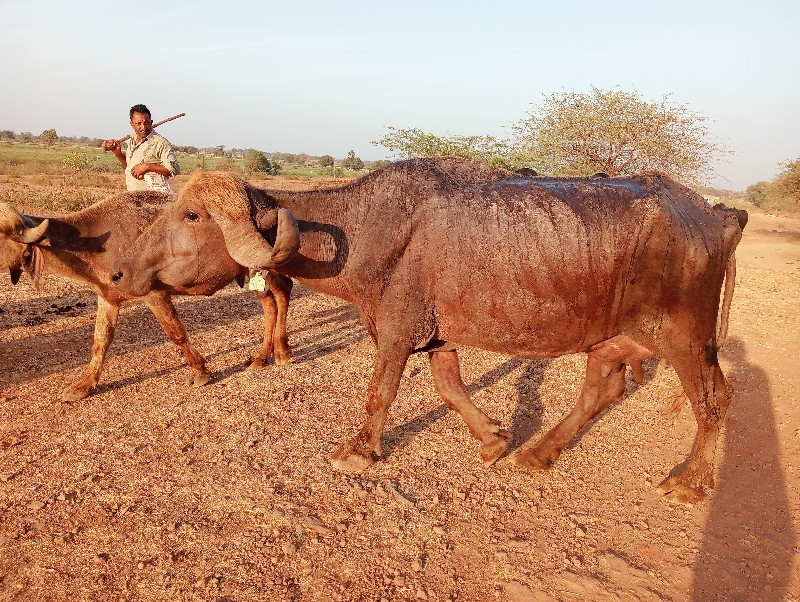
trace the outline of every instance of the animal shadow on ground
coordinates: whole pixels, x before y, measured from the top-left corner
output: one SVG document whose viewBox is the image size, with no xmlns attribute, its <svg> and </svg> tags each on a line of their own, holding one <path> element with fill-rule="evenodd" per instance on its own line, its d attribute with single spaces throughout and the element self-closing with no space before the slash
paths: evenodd
<svg viewBox="0 0 800 602">
<path fill-rule="evenodd" d="M 94 328 L 94 323 L 55 332 L 37 335 L 4 343 L 3 353 L 0 357 L 0 386 L 6 386 L 57 372 L 84 366 L 90 359 Z M 206 298 L 188 298 L 175 305 L 190 338 L 210 329 L 248 319 L 262 313 L 262 308 L 256 297 L 248 293 Z M 169 341 L 147 307 L 141 304 L 122 310 L 114 340 L 109 349 L 108 357 L 139 350 Z M 249 345 L 238 344 L 212 354 L 204 354 L 208 359 Z M 99 391 L 126 385 L 130 382 L 103 383 L 102 376 Z M 135 382 L 157 376 L 165 371 L 155 373 L 151 372 L 135 377 Z M 310 294 L 305 288 L 292 295 L 292 302 Z M 261 342 L 262 328 L 254 337 L 252 344 L 254 351 Z M 49 351 L 46 359 L 40 359 L 42 348 Z M 168 371 L 180 369 L 184 365 L 182 358 L 176 366 Z M 175 358 L 182 357 L 175 347 Z M 202 345 L 198 351 L 203 353 Z"/>
<path fill-rule="evenodd" d="M 360 321 L 359 315 L 353 306 L 346 305 L 311 313 L 309 324 L 297 329 L 289 329 L 291 340 L 301 339 L 292 350 L 292 363 L 303 363 L 320 358 L 362 341 L 366 336 L 366 332 Z"/>
<path fill-rule="evenodd" d="M 57 321 L 69 317 L 73 317 L 96 312 L 96 296 L 88 290 L 64 296 L 50 296 L 16 302 L 5 302 L 0 305 L 0 330 L 21 326 L 35 326 Z"/>
<path fill-rule="evenodd" d="M 743 375 L 737 379 L 735 394 L 725 422 L 724 439 L 718 451 L 719 471 L 702 542 L 693 570 L 691 600 L 697 602 L 714 599 L 739 600 L 786 600 L 789 592 L 795 547 L 798 543 L 779 448 L 779 438 L 768 376 L 760 366 L 747 361 L 745 346 L 741 340 L 731 338 L 720 355 L 734 363 L 733 373 Z"/>
</svg>

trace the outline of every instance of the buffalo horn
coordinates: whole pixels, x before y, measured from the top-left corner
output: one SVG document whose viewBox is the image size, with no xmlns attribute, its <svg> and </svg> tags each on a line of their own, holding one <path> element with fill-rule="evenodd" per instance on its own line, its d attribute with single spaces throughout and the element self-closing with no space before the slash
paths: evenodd
<svg viewBox="0 0 800 602">
<path fill-rule="evenodd" d="M 27 244 L 38 242 L 45 234 L 49 226 L 49 219 L 44 219 L 39 225 L 32 227 L 24 227 L 15 235 L 10 237 L 16 242 Z"/>
<path fill-rule="evenodd" d="M 292 213 L 287 209 L 281 208 L 278 212 L 278 224 L 275 244 L 272 248 L 249 219 L 231 219 L 223 213 L 218 213 L 215 218 L 222 231 L 229 254 L 239 264 L 252 269 L 272 269 L 286 262 L 299 248 L 300 244 L 299 227 Z"/>
</svg>

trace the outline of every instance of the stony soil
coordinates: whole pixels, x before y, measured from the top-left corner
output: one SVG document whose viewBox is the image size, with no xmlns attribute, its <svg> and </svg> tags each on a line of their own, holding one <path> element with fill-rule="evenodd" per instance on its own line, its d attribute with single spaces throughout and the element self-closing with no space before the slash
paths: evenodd
<svg viewBox="0 0 800 602">
<path fill-rule="evenodd" d="M 99 387 L 93 396 L 69 405 L 60 401 L 60 390 L 79 375 L 89 355 L 96 302 L 92 294 L 72 282 L 50 277 L 39 292 L 26 279 L 13 288 L 5 275 L 0 282 L 0 600 L 207 600 L 220 602 L 275 600 L 696 600 L 800 600 L 797 518 L 800 507 L 800 371 L 796 351 L 800 346 L 800 220 L 752 213 L 740 250 L 729 342 L 722 353 L 723 367 L 737 387 L 717 456 L 717 486 L 710 500 L 693 507 L 671 505 L 660 496 L 655 486 L 687 457 L 697 427 L 688 405 L 673 416 L 667 411 L 679 383 L 672 369 L 651 360 L 642 386 L 629 382 L 624 398 L 585 429 L 548 473 L 526 474 L 505 460 L 486 470 L 463 422 L 437 398 L 425 356 L 410 358 L 384 438 L 384 459 L 358 477 L 333 471 L 328 459 L 339 443 L 361 426 L 373 348 L 352 306 L 296 286 L 290 311 L 291 365 L 254 372 L 244 368 L 261 340 L 261 308 L 251 294 L 230 286 L 211 298 L 181 298 L 178 308 L 196 345 L 205 353 L 216 378 L 199 390 L 185 387 L 188 368 L 140 302 L 126 308 Z M 465 348 L 461 353 L 464 377 L 478 405 L 512 431 L 515 444 L 540 436 L 569 411 L 580 389 L 585 356 L 529 361 Z"/>
</svg>

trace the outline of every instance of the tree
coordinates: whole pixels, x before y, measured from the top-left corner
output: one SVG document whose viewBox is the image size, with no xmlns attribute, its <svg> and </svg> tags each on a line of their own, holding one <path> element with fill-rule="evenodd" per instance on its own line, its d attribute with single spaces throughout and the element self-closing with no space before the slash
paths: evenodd
<svg viewBox="0 0 800 602">
<path fill-rule="evenodd" d="M 43 131 L 39 138 L 40 142 L 49 148 L 55 145 L 58 140 L 58 136 L 55 129 L 48 129 Z"/>
<path fill-rule="evenodd" d="M 703 125 L 704 117 L 690 111 L 683 105 L 670 103 L 666 96 L 657 102 L 647 102 L 634 93 L 619 91 L 604 91 L 594 87 L 591 93 L 566 92 L 548 96 L 536 110 L 515 126 L 519 151 L 546 173 L 558 176 L 589 176 L 597 172 L 604 172 L 612 176 L 631 175 L 646 170 L 657 170 L 677 179 L 699 184 L 708 172 L 715 154 L 724 152 L 722 148 L 709 140 L 708 129 Z"/>
<path fill-rule="evenodd" d="M 780 164 L 784 169 L 777 177 L 775 181 L 775 185 L 784 196 L 792 200 L 796 203 L 800 203 L 800 158 Z"/>
<path fill-rule="evenodd" d="M 254 149 L 248 149 L 244 155 L 244 166 L 245 172 L 249 175 L 258 174 L 256 173 L 274 174 L 278 173 L 278 166 L 277 162 L 270 162 L 262 152 Z"/>
<path fill-rule="evenodd" d="M 8 139 L 12 140 L 16 138 L 16 136 L 14 132 L 10 130 L 1 130 L 0 133 L 0 139 Z"/>
<path fill-rule="evenodd" d="M 334 165 L 334 159 L 332 156 L 328 155 L 324 155 L 319 158 L 319 165 L 322 167 L 330 167 Z"/>
<path fill-rule="evenodd" d="M 21 132 L 19 136 L 19 138 L 22 142 L 26 142 L 29 143 L 33 141 L 33 136 L 31 132 Z"/>
<path fill-rule="evenodd" d="M 745 199 L 757 207 L 763 207 L 766 205 L 771 193 L 771 184 L 765 181 L 761 181 L 747 187 L 745 193 Z"/>
<path fill-rule="evenodd" d="M 343 161 L 342 166 L 347 169 L 356 170 L 360 170 L 364 168 L 364 163 L 360 158 L 356 156 L 354 151 L 350 150 L 348 153 L 347 158 Z"/>
<path fill-rule="evenodd" d="M 443 137 L 428 133 L 416 128 L 400 129 L 388 126 L 389 133 L 372 144 L 379 144 L 396 153 L 403 158 L 452 156 L 470 158 L 486 162 L 495 166 L 511 168 L 516 168 L 515 154 L 508 141 L 489 136 L 448 136 Z"/>
</svg>

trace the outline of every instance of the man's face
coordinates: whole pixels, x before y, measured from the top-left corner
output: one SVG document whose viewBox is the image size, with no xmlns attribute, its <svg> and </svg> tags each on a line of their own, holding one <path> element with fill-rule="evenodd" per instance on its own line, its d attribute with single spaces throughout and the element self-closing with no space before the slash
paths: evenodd
<svg viewBox="0 0 800 602">
<path fill-rule="evenodd" d="M 152 125 L 152 121 L 149 115 L 137 112 L 134 112 L 132 117 L 130 123 L 139 140 L 142 140 L 150 134 L 153 128 Z"/>
</svg>

